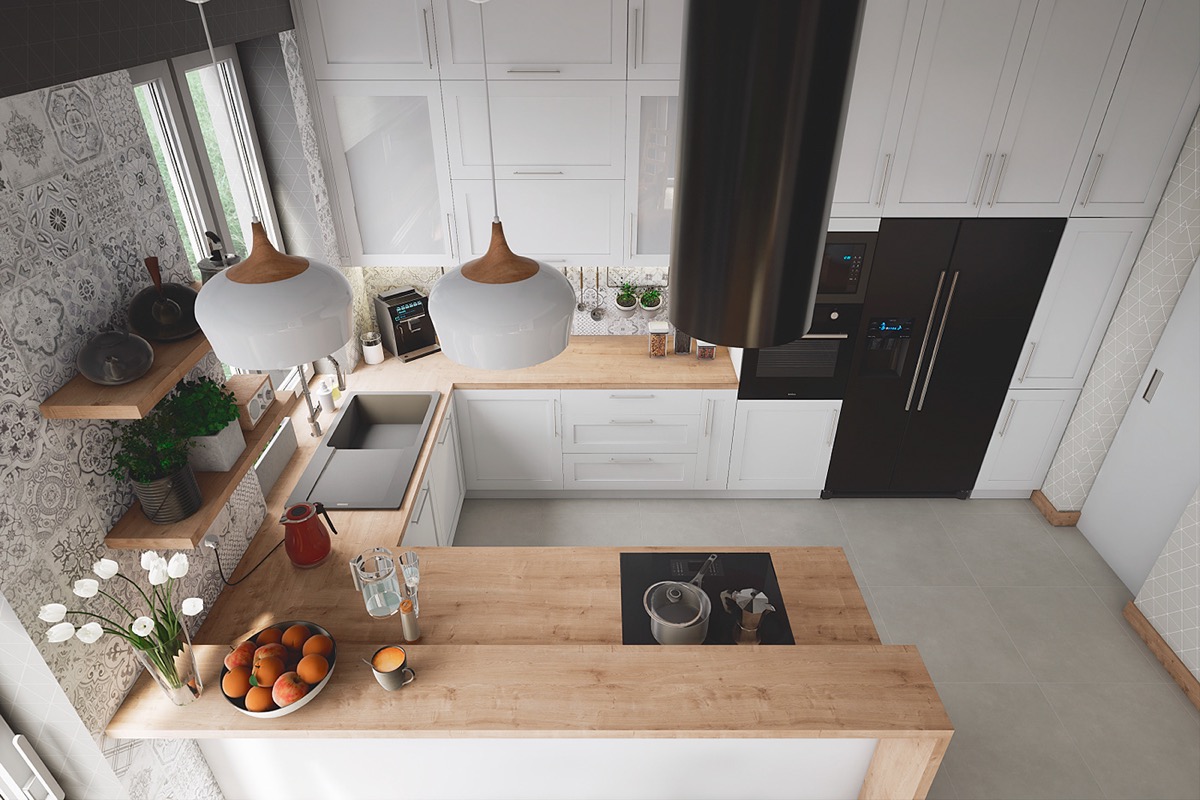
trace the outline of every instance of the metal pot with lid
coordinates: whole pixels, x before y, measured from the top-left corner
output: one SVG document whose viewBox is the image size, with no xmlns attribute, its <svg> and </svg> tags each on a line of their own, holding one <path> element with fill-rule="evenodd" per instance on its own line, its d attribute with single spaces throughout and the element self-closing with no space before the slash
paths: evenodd
<svg viewBox="0 0 1200 800">
<path fill-rule="evenodd" d="M 664 645 L 689 645 L 702 644 L 707 635 L 709 620 L 712 609 L 711 600 L 701 588 L 703 576 L 718 555 L 712 554 L 706 561 L 697 574 L 690 582 L 662 581 L 651 585 L 644 594 L 644 607 L 651 620 L 651 631 L 656 641 Z"/>
</svg>

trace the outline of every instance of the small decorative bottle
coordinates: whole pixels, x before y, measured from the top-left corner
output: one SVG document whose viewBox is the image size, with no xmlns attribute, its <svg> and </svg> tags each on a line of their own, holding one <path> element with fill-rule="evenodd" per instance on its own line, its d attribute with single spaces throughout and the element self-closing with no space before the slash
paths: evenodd
<svg viewBox="0 0 1200 800">
<path fill-rule="evenodd" d="M 406 643 L 415 643 L 419 641 L 421 637 L 421 633 L 418 620 L 411 600 L 405 599 L 401 601 L 400 607 L 402 630 L 402 634 Z"/>
</svg>

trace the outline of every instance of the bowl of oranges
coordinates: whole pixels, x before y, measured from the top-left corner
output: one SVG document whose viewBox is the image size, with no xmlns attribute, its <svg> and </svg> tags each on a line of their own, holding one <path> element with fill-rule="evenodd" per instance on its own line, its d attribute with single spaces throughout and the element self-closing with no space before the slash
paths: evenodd
<svg viewBox="0 0 1200 800">
<path fill-rule="evenodd" d="M 295 712 L 312 700 L 331 679 L 336 660 L 336 644 L 327 630 L 311 622 L 291 620 L 277 623 L 258 632 L 237 646 L 225 657 L 220 680 L 223 693 L 229 703 L 248 716 L 267 719 L 280 717 Z"/>
</svg>

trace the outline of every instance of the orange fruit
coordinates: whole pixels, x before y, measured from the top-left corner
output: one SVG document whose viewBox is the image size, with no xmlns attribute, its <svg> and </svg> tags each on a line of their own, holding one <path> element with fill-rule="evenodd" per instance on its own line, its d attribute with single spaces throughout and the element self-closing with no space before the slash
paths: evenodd
<svg viewBox="0 0 1200 800">
<path fill-rule="evenodd" d="M 257 686 L 270 687 L 285 671 L 285 666 L 284 661 L 276 657 L 269 656 L 256 662 L 253 673 L 253 676 Z"/>
<path fill-rule="evenodd" d="M 296 650 L 300 650 L 311 635 L 311 633 L 307 627 L 303 625 L 298 624 L 290 627 L 284 632 L 281 639 L 281 643 L 288 648 Z"/>
<path fill-rule="evenodd" d="M 322 634 L 316 634 L 307 639 L 303 646 L 303 655 L 306 656 L 314 654 L 326 656 L 330 655 L 333 651 L 333 642 L 329 637 Z"/>
<path fill-rule="evenodd" d="M 317 684 L 327 675 L 329 667 L 327 660 L 321 654 L 311 654 L 302 658 L 297 667 L 296 671 L 304 682 L 311 685 Z"/>
<path fill-rule="evenodd" d="M 222 687 L 223 691 L 228 697 L 235 698 L 240 698 L 245 696 L 251 687 L 249 682 L 250 674 L 250 670 L 245 667 L 238 667 L 229 670 L 222 680 Z"/>
<path fill-rule="evenodd" d="M 275 706 L 272 696 L 272 691 L 271 687 L 259 686 L 250 688 L 246 695 L 245 702 L 246 710 L 253 712 L 262 712 L 270 710 Z"/>
<path fill-rule="evenodd" d="M 374 655 L 372 662 L 374 668 L 380 672 L 391 672 L 403 666 L 406 657 L 403 651 L 394 646 L 385 648 Z"/>
<path fill-rule="evenodd" d="M 255 641 L 258 646 L 274 643 L 280 643 L 282 638 L 282 632 L 276 628 L 267 628 L 259 634 Z"/>
</svg>

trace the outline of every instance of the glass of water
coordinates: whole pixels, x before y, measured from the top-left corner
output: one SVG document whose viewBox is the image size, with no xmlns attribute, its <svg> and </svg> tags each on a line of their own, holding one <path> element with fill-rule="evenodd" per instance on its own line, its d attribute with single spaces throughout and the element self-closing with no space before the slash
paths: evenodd
<svg viewBox="0 0 1200 800">
<path fill-rule="evenodd" d="M 386 548 L 378 547 L 365 551 L 349 561 L 355 587 L 361 590 L 366 609 L 372 617 L 386 617 L 394 614 L 399 610 L 402 599 L 402 593 L 392 552 Z"/>
<path fill-rule="evenodd" d="M 414 612 L 419 618 L 419 610 L 418 591 L 420 579 L 419 568 L 419 556 L 413 551 L 405 551 L 399 558 L 406 586 L 413 605 Z"/>
</svg>

